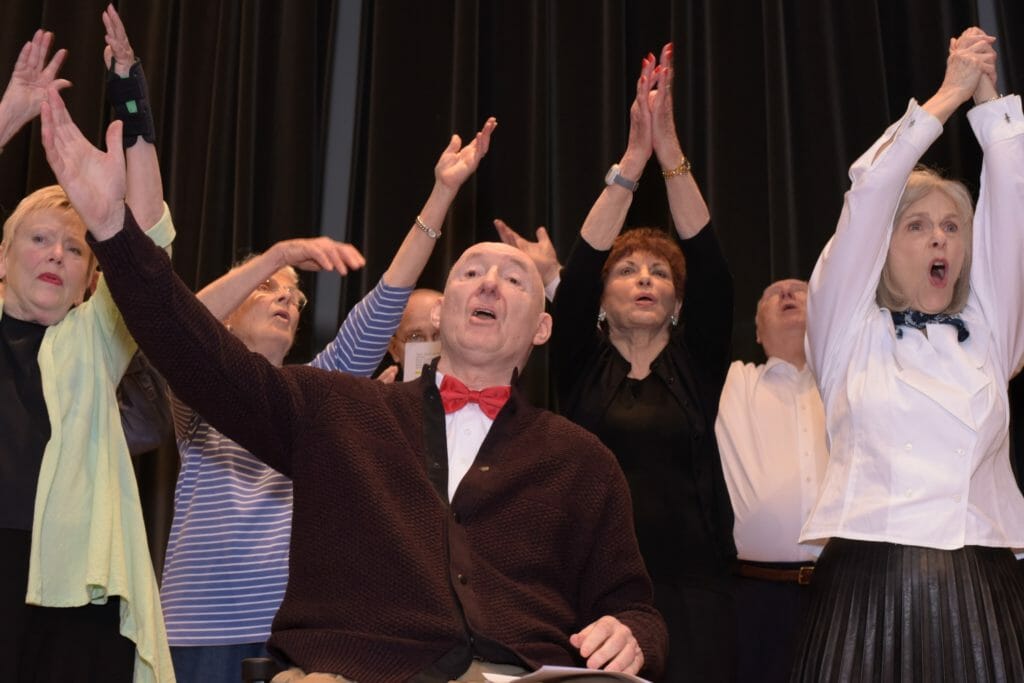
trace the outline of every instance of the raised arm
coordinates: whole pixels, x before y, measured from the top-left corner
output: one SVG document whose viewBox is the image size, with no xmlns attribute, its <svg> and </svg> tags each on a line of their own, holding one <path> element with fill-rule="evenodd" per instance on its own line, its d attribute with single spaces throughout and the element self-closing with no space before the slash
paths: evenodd
<svg viewBox="0 0 1024 683">
<path fill-rule="evenodd" d="M 145 76 L 132 48 L 119 15 L 111 3 L 102 13 L 105 35 L 104 64 L 109 68 L 107 95 L 115 116 L 127 126 L 124 140 L 127 169 L 126 201 L 140 226 L 145 230 L 158 222 L 163 214 L 163 196 L 162 181 L 155 144 L 155 133 Z M 144 129 L 146 133 L 126 134 Z"/>
<path fill-rule="evenodd" d="M 338 242 L 327 237 L 288 239 L 277 243 L 269 249 L 238 266 L 205 287 L 197 294 L 197 298 L 205 305 L 216 318 L 223 321 L 261 284 L 281 269 L 289 266 L 308 271 L 328 270 L 344 275 L 365 265 L 365 260 L 356 248 L 349 244 Z"/>
<path fill-rule="evenodd" d="M 385 284 L 392 287 L 414 287 L 439 237 L 450 206 L 461 187 L 476 170 L 489 148 L 491 135 L 498 124 L 496 119 L 490 116 L 469 144 L 463 145 L 460 136 L 454 134 L 435 166 L 435 182 L 432 191 L 383 277 Z"/>
<path fill-rule="evenodd" d="M 440 229 L 451 203 L 461 186 L 475 171 L 488 150 L 491 135 L 497 124 L 493 117 L 488 119 L 470 143 L 463 146 L 459 137 L 454 135 L 435 166 L 435 184 L 430 196 L 397 252 L 379 284 L 350 311 L 334 339 L 310 364 L 316 367 L 369 377 L 378 367 L 399 324 L 410 295 L 440 236 Z"/>
<path fill-rule="evenodd" d="M 709 210 L 691 172 L 689 161 L 682 152 L 675 123 L 672 94 L 672 87 L 674 75 L 673 60 L 673 46 L 670 42 L 664 46 L 653 76 L 655 89 L 650 98 L 653 149 L 662 170 L 671 214 L 677 231 L 681 239 L 689 239 L 702 230 L 710 220 Z"/>
<path fill-rule="evenodd" d="M 177 396 L 210 420 L 211 424 L 286 476 L 290 471 L 293 438 L 306 406 L 323 400 L 318 388 L 308 381 L 313 370 L 279 371 L 260 355 L 252 353 L 205 310 L 174 273 L 165 254 L 140 233 L 124 202 L 125 176 L 120 121 L 114 121 L 107 130 L 107 153 L 94 148 L 75 126 L 55 89 L 51 88 L 41 110 L 43 141 L 50 166 L 92 236 L 94 251 L 105 269 L 110 288 L 133 335 L 149 353 L 150 361 L 165 377 Z"/>
<path fill-rule="evenodd" d="M 970 123 L 984 154 L 973 232 L 973 261 L 971 269 L 971 289 L 997 341 L 1000 356 L 1007 371 L 1016 370 L 1024 360 L 1024 274 L 1019 266 L 1024 249 L 1024 237 L 1020 229 L 1020 218 L 1024 211 L 1024 116 L 1019 95 L 996 96 L 994 70 L 982 74 L 974 94 L 974 101 L 980 103 L 968 112 Z M 971 29 L 973 38 L 981 40 L 991 49 L 992 39 L 978 29 Z M 966 42 L 962 35 L 959 44 Z"/>
<path fill-rule="evenodd" d="M 850 168 L 852 185 L 846 196 L 836 231 L 819 258 L 809 283 L 807 340 L 810 353 L 808 360 L 821 386 L 825 386 L 830 370 L 842 371 L 854 330 L 876 309 L 875 292 L 886 257 L 896 208 L 908 177 L 920 158 L 942 131 L 942 124 L 959 106 L 973 95 L 982 70 L 982 60 L 975 56 L 976 50 L 953 50 L 948 59 L 945 78 L 937 92 L 922 107 L 911 101 L 904 116 L 890 127 Z"/>
<path fill-rule="evenodd" d="M 649 101 L 656 62 L 654 56 L 649 54 L 642 62 L 642 69 L 636 85 L 636 96 L 630 108 L 630 127 L 627 148 L 618 165 L 618 174 L 627 181 L 638 181 L 652 153 L 652 119 Z M 614 181 L 605 187 L 588 214 L 581 229 L 581 236 L 593 249 L 608 250 L 621 230 L 633 198 L 633 191 Z"/>
<path fill-rule="evenodd" d="M 8 83 L 0 102 L 0 151 L 12 139 L 17 132 L 40 113 L 40 105 L 45 100 L 47 88 L 51 86 L 58 90 L 70 86 L 70 81 L 57 78 L 57 74 L 67 54 L 65 49 L 59 49 L 47 63 L 46 58 L 52 44 L 53 34 L 39 29 L 34 35 L 21 49 Z"/>
</svg>

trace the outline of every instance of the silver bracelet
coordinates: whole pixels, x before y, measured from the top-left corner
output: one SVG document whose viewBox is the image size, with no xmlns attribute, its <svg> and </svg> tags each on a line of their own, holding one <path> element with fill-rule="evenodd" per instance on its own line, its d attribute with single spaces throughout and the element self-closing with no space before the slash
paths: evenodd
<svg viewBox="0 0 1024 683">
<path fill-rule="evenodd" d="M 429 237 L 434 240 L 440 239 L 442 233 L 433 229 L 425 224 L 422 219 L 421 216 L 417 215 L 415 221 L 416 226 Z"/>
</svg>

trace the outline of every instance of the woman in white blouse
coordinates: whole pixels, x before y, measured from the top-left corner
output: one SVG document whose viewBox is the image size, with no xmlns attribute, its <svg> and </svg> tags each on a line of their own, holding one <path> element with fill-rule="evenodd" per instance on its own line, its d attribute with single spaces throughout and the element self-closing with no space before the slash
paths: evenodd
<svg viewBox="0 0 1024 683">
<path fill-rule="evenodd" d="M 921 107 L 915 102 L 850 169 L 852 182 L 835 235 L 824 249 L 809 285 L 807 346 L 826 409 L 831 456 L 819 498 L 800 540 L 831 538 L 815 571 L 813 600 L 793 680 L 1024 680 L 1024 581 L 1008 548 L 1024 546 L 1024 502 L 1009 468 L 1007 380 L 1024 359 L 1024 145 L 1024 118 L 1019 97 L 996 95 L 994 39 L 974 27 L 951 42 L 945 78 L 937 93 Z M 966 114 L 985 155 L 976 213 L 964 185 L 914 167 L 956 109 L 973 96 L 976 106 Z"/>
</svg>

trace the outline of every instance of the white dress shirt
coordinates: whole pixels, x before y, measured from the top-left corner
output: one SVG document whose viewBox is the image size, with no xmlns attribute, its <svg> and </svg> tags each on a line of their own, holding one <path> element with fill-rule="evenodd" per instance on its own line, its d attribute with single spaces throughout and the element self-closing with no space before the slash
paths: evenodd
<svg viewBox="0 0 1024 683">
<path fill-rule="evenodd" d="M 468 402 L 461 409 L 445 415 L 447 449 L 448 457 L 448 500 L 451 501 L 461 481 L 472 465 L 493 421 L 484 414 L 476 402 Z M 439 387 L 445 375 L 438 370 L 435 374 L 437 386 Z"/>
<path fill-rule="evenodd" d="M 824 541 L 798 542 L 800 531 L 816 500 L 827 463 L 824 410 L 815 382 L 808 368 L 798 369 L 780 358 L 770 358 L 766 364 L 758 365 L 734 362 L 730 367 L 721 396 L 716 431 L 724 474 L 735 514 L 734 535 L 739 559 L 764 562 L 791 562 L 814 561 L 820 553 Z"/>
<path fill-rule="evenodd" d="M 911 100 L 906 113 L 851 168 L 851 184 L 836 231 L 820 257 L 809 284 L 807 353 L 824 401 L 831 455 L 819 498 L 800 540 L 839 537 L 952 549 L 968 545 L 1011 547 L 1024 545 L 1024 500 L 1016 485 L 1009 462 L 1007 382 L 1013 369 L 1024 359 L 1024 229 L 1024 119 L 1019 96 L 1007 96 L 973 108 L 967 115 L 985 156 L 974 224 L 970 298 L 962 315 L 971 336 L 961 344 L 952 325 L 928 325 L 927 333 L 906 327 L 898 340 L 888 310 L 878 308 L 874 293 L 886 258 L 894 213 L 909 172 L 941 131 L 941 123 Z M 883 143 L 892 143 L 875 158 Z"/>
</svg>

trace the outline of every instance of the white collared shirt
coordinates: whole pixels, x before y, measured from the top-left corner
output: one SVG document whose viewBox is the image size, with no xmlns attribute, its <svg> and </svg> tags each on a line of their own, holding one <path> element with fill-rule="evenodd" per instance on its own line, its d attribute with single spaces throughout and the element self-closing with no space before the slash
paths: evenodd
<svg viewBox="0 0 1024 683">
<path fill-rule="evenodd" d="M 448 458 L 448 500 L 451 501 L 461 481 L 472 465 L 482 444 L 494 421 L 486 416 L 476 402 L 468 402 L 465 406 L 454 412 L 445 414 L 446 435 Z M 438 370 L 434 375 L 439 389 L 444 376 Z"/>
<path fill-rule="evenodd" d="M 1009 457 L 1007 381 L 1024 356 L 1024 270 L 1020 266 L 1024 237 L 1020 222 L 1024 209 L 1024 120 L 1019 97 L 1010 95 L 973 108 L 967 115 L 985 156 L 974 226 L 970 297 L 962 315 L 971 336 L 959 344 L 953 326 L 928 324 L 926 332 L 905 328 L 898 340 L 889 312 L 875 304 L 875 291 L 886 257 L 895 209 L 908 174 L 942 129 L 940 123 L 912 100 L 906 113 L 851 168 L 851 185 L 835 235 L 823 251 L 809 283 L 807 357 L 816 375 L 825 407 L 831 455 L 820 497 L 801 535 L 802 540 L 833 536 L 950 549 L 971 545 L 1018 547 L 1024 545 L 1024 502 L 1011 471 Z M 883 144 L 892 143 L 875 158 Z"/>
<path fill-rule="evenodd" d="M 798 562 L 816 560 L 824 541 L 798 542 L 800 531 L 815 502 L 828 460 L 823 407 L 814 379 L 807 367 L 800 369 L 778 358 L 770 358 L 766 364 L 758 365 L 735 362 L 730 366 L 721 397 L 716 429 L 723 470 L 735 514 L 734 535 L 739 559 L 766 562 Z"/>
</svg>

